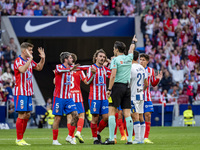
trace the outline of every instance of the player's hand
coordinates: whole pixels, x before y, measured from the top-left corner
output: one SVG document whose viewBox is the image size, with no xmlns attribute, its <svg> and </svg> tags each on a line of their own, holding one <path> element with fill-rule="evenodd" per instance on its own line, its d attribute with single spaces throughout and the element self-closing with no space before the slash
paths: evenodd
<svg viewBox="0 0 200 150">
<path fill-rule="evenodd" d="M 92 74 L 95 74 L 96 73 L 96 69 L 97 68 L 93 67 L 91 69 Z"/>
<path fill-rule="evenodd" d="M 155 77 L 161 80 L 163 76 L 163 75 L 162 71 L 158 71 L 158 75 Z"/>
<path fill-rule="evenodd" d="M 76 70 L 79 65 L 80 67 L 80 64 L 77 64 L 73 66 L 70 70 L 71 71 L 75 71 Z"/>
<path fill-rule="evenodd" d="M 138 41 L 136 37 L 136 36 L 135 34 L 132 40 L 133 41 L 137 42 Z"/>
<path fill-rule="evenodd" d="M 39 56 L 42 58 L 45 58 L 44 48 L 40 47 L 38 47 Z"/>
<path fill-rule="evenodd" d="M 54 75 L 55 73 L 55 68 L 53 71 Z"/>
<path fill-rule="evenodd" d="M 32 53 L 31 55 L 28 49 L 26 49 L 26 51 L 30 59 L 33 59 Z"/>
<path fill-rule="evenodd" d="M 107 99 L 110 97 L 111 93 L 111 91 L 107 91 L 106 93 Z"/>
</svg>

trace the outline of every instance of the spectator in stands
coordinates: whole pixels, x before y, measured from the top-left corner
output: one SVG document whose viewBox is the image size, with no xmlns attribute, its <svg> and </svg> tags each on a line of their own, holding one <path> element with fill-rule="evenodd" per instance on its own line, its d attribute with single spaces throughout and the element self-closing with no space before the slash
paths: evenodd
<svg viewBox="0 0 200 150">
<path fill-rule="evenodd" d="M 157 102 L 161 101 L 161 97 L 162 95 L 160 91 L 158 90 L 158 86 L 153 87 L 153 90 L 151 92 L 151 94 L 152 100 Z"/>
<path fill-rule="evenodd" d="M 7 46 L 7 48 L 6 48 L 6 52 L 4 53 L 4 58 L 6 61 L 10 62 L 12 59 L 14 59 L 14 55 L 15 55 L 15 53 L 13 53 L 13 51 L 12 52 L 9 46 Z M 13 55 L 14 54 L 14 55 Z"/>
<path fill-rule="evenodd" d="M 170 76 L 169 72 L 166 70 L 164 73 L 164 77 L 162 79 L 160 83 L 163 91 L 166 90 L 168 91 L 172 85 L 172 78 Z"/>
<path fill-rule="evenodd" d="M 168 94 L 172 95 L 170 96 L 173 97 L 178 97 L 179 95 L 179 93 L 177 85 L 173 85 L 175 86 L 172 86 L 168 92 Z"/>
<path fill-rule="evenodd" d="M 169 71 L 172 75 L 172 80 L 174 83 L 179 82 L 181 87 L 183 87 L 182 82 L 183 84 L 184 78 L 184 74 L 187 73 L 188 73 L 188 69 L 186 65 L 185 68 L 182 70 L 180 70 L 180 65 L 178 64 L 176 64 L 176 71 L 174 68 L 173 70 L 171 64 L 169 61 L 169 66 L 168 67 Z"/>
<path fill-rule="evenodd" d="M 124 15 L 127 16 L 133 16 L 134 14 L 134 8 L 133 3 L 132 5 L 130 1 L 125 1 L 123 8 L 124 8 Z"/>
<path fill-rule="evenodd" d="M 37 5 L 35 10 L 34 11 L 34 16 L 42 16 L 42 10 L 40 10 L 40 7 L 41 6 Z"/>
<path fill-rule="evenodd" d="M 23 10 L 24 4 L 22 0 L 16 0 L 16 7 L 15 5 L 16 9 L 16 14 L 21 16 L 22 14 L 23 16 Z"/>
<path fill-rule="evenodd" d="M 115 16 L 123 16 L 124 14 L 122 4 L 118 1 L 117 3 L 116 1 L 115 12 Z M 140 30 L 143 31 L 145 32 L 145 30 Z"/>
<path fill-rule="evenodd" d="M 52 106 L 52 99 L 50 98 L 47 99 L 46 107 L 50 106 L 51 109 Z"/>
<path fill-rule="evenodd" d="M 153 29 L 154 25 L 152 24 L 152 20 L 149 19 L 147 24 L 146 27 L 146 35 L 147 33 L 150 39 L 151 41 L 152 39 L 153 33 Z"/>
<path fill-rule="evenodd" d="M 145 20 L 145 19 L 144 15 L 141 20 L 140 28 L 142 33 L 143 33 L 143 38 L 145 38 L 146 30 L 146 26 L 147 24 Z"/>
<path fill-rule="evenodd" d="M 193 78 L 192 76 L 190 82 L 191 80 L 191 86 L 193 86 L 193 98 L 195 98 L 197 94 L 198 86 L 197 82 L 194 80 L 194 76 Z"/>
<path fill-rule="evenodd" d="M 6 72 L 3 73 L 1 77 L 4 82 L 8 81 L 8 79 L 11 79 L 11 82 L 13 82 L 13 76 L 11 72 L 11 69 L 9 68 L 7 68 Z"/>
<path fill-rule="evenodd" d="M 34 12 L 30 5 L 26 5 L 28 6 L 23 10 L 23 15 L 26 16 L 34 16 Z"/>
<path fill-rule="evenodd" d="M 15 44 L 14 39 L 15 38 L 11 37 L 9 42 L 8 45 L 12 51 L 14 51 L 16 54 L 18 50 L 17 48 L 17 45 Z"/>
<path fill-rule="evenodd" d="M 58 4 L 56 5 L 55 6 L 55 7 L 52 11 L 53 16 L 59 16 L 59 15 L 61 12 Z"/>
<path fill-rule="evenodd" d="M 189 82 L 189 84 L 187 88 L 187 95 L 189 96 L 189 100 L 191 106 L 193 102 L 193 92 L 194 88 L 191 83 L 191 79 Z"/>
</svg>

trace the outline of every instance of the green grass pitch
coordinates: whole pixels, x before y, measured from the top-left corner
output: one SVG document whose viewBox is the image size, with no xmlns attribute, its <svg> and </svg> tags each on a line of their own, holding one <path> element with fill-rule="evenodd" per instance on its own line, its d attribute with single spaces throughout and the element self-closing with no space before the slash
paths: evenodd
<svg viewBox="0 0 200 150">
<path fill-rule="evenodd" d="M 125 145 L 125 141 L 120 141 L 119 129 L 117 135 L 117 145 L 93 145 L 93 141 L 91 132 L 90 128 L 84 128 L 82 131 L 82 135 L 85 142 L 84 144 L 80 144 L 77 140 L 77 145 L 71 145 L 65 142 L 65 139 L 68 133 L 67 128 L 63 128 L 59 129 L 59 133 L 58 138 L 59 142 L 63 145 L 57 146 L 52 145 L 52 129 L 27 129 L 24 138 L 27 142 L 31 144 L 31 146 L 16 146 L 15 144 L 16 134 L 16 130 L 13 129 L 9 130 L 0 130 L 0 150 L 130 150 L 164 150 L 168 149 L 177 150 L 200 150 L 200 127 L 152 127 L 149 138 L 155 143 L 153 144 L 147 144 L 129 145 Z M 105 128 L 101 134 L 103 142 L 108 136 L 108 128 Z"/>
</svg>

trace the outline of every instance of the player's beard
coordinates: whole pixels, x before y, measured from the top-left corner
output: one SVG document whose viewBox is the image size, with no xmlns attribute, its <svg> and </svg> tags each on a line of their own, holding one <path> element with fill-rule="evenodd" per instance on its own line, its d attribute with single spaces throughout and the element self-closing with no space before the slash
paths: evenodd
<svg viewBox="0 0 200 150">
<path fill-rule="evenodd" d="M 106 60 L 101 59 L 98 63 L 101 65 L 103 65 L 105 61 Z"/>
</svg>

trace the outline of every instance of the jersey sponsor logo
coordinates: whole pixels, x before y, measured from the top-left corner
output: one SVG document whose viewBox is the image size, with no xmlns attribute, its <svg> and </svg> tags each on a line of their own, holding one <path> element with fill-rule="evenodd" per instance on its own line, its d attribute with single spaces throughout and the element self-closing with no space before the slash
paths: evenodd
<svg viewBox="0 0 200 150">
<path fill-rule="evenodd" d="M 99 76 L 98 79 L 98 81 L 99 83 L 95 85 L 99 86 L 104 86 L 105 84 L 104 85 L 104 80 L 103 76 Z"/>
<path fill-rule="evenodd" d="M 106 22 L 100 24 L 92 25 L 88 26 L 90 25 L 87 25 L 87 20 L 85 20 L 81 26 L 82 33 L 83 32 L 88 33 L 99 29 L 114 23 L 118 21 L 119 20 L 115 20 Z"/>
<path fill-rule="evenodd" d="M 24 101 L 22 100 L 20 100 L 20 108 L 23 109 L 24 107 Z"/>
<path fill-rule="evenodd" d="M 123 61 L 120 61 L 121 64 L 123 64 Z"/>
<path fill-rule="evenodd" d="M 77 105 L 73 104 L 73 105 L 69 105 L 68 107 L 69 109 Z"/>
<path fill-rule="evenodd" d="M 57 20 L 46 23 L 38 25 L 33 25 L 35 26 L 31 25 L 31 20 L 28 21 L 25 26 L 25 31 L 29 33 L 32 33 L 40 30 L 52 25 L 57 23 L 61 21 L 61 19 Z"/>
<path fill-rule="evenodd" d="M 28 76 L 27 80 L 31 80 L 32 78 L 32 73 L 29 71 L 27 71 Z"/>
<path fill-rule="evenodd" d="M 67 82 L 63 83 L 66 85 L 71 85 L 71 76 L 67 76 Z"/>
</svg>

